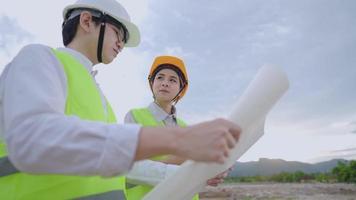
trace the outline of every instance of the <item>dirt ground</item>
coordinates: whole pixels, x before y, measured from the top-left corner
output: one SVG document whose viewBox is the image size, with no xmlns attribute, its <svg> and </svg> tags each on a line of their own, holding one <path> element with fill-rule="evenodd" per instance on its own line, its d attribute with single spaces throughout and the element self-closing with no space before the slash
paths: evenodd
<svg viewBox="0 0 356 200">
<path fill-rule="evenodd" d="M 254 199 L 263 200 L 275 200 L 279 199 L 284 200 L 300 200 L 304 199 L 309 200 L 356 200 L 356 184 L 334 184 L 312 183 L 288 183 L 284 184 L 280 183 L 255 183 L 253 184 L 224 184 L 219 186 L 215 188 L 211 187 L 206 188 L 204 192 L 200 193 L 201 200 L 250 200 Z"/>
</svg>

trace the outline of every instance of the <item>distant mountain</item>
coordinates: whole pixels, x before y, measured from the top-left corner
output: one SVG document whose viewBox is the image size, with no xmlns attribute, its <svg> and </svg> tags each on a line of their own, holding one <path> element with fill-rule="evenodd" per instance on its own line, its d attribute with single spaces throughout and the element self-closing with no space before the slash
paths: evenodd
<svg viewBox="0 0 356 200">
<path fill-rule="evenodd" d="M 287 161 L 280 159 L 274 159 L 260 158 L 259 161 L 245 162 L 237 162 L 234 168 L 229 175 L 230 177 L 264 175 L 262 176 L 267 176 L 284 172 L 289 172 L 302 171 L 305 173 L 329 172 L 336 166 L 339 161 L 346 162 L 346 160 L 340 159 L 334 159 L 329 161 L 321 162 L 314 164 L 300 162 L 294 161 Z"/>
</svg>

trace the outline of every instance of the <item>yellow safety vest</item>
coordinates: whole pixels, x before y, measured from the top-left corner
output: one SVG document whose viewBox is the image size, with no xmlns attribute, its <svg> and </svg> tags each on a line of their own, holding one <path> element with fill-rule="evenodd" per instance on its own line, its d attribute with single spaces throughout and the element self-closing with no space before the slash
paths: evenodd
<svg viewBox="0 0 356 200">
<path fill-rule="evenodd" d="M 7 156 L 6 144 L 0 140 L 0 199 L 6 200 L 21 199 L 30 199 L 39 200 L 44 199 L 48 200 L 73 199 L 117 199 L 126 199 L 125 182 L 125 177 L 103 178 L 96 176 L 87 177 L 85 176 L 45 175 L 36 175 L 20 172 L 13 166 Z M 68 53 L 53 50 L 56 57 L 62 64 L 67 78 L 67 95 L 65 111 L 65 115 L 75 115 L 85 120 L 100 121 L 110 123 L 116 123 L 115 115 L 108 102 L 108 114 L 105 114 L 100 94 L 95 82 L 86 68 Z"/>
<path fill-rule="evenodd" d="M 131 112 L 136 123 L 140 124 L 143 126 L 157 127 L 158 126 L 164 126 L 164 123 L 161 121 L 157 121 L 152 114 L 147 108 L 140 108 L 136 109 L 132 109 Z M 140 200 L 150 191 L 151 191 L 153 187 L 148 185 L 144 185 L 132 186 L 130 184 L 126 184 L 128 185 L 127 190 L 128 200 Z M 182 127 L 186 127 L 186 123 L 182 120 L 177 118 L 177 122 L 178 126 Z M 163 155 L 161 156 L 157 156 L 150 159 L 152 160 L 162 160 L 166 158 L 166 157 L 167 156 Z M 199 200 L 199 198 L 198 194 L 194 196 L 193 200 Z"/>
</svg>

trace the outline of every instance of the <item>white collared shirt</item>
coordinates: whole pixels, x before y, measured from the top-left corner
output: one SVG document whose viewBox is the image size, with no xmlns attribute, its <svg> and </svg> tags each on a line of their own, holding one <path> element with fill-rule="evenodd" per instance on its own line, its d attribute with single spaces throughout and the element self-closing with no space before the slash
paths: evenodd
<svg viewBox="0 0 356 200">
<path fill-rule="evenodd" d="M 114 176 L 125 173 L 132 167 L 137 144 L 140 126 L 134 125 L 106 124 L 106 123 L 83 120 L 75 116 L 68 116 L 64 114 L 67 95 L 67 84 L 66 75 L 61 64 L 54 55 L 51 48 L 43 45 L 27 45 L 18 54 L 5 68 L 0 78 L 0 136 L 6 141 L 9 159 L 19 170 L 31 173 L 48 173 L 82 175 Z M 92 73 L 92 64 L 89 59 L 80 53 L 68 48 L 60 48 L 57 50 L 67 52 L 72 55 Z M 102 101 L 105 109 L 107 101 Z"/>
</svg>

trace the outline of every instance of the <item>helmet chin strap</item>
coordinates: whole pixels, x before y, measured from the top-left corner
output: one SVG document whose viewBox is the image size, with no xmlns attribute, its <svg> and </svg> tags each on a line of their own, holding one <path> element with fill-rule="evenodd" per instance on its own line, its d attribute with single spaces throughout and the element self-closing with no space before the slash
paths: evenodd
<svg viewBox="0 0 356 200">
<path fill-rule="evenodd" d="M 173 105 L 176 105 L 180 99 L 180 95 L 184 89 L 187 85 L 188 84 L 184 83 L 182 79 L 180 78 L 182 80 L 180 80 L 182 84 L 182 86 L 176 96 L 171 100 L 173 103 Z"/>
<path fill-rule="evenodd" d="M 103 14 L 100 21 L 101 21 L 100 30 L 98 41 L 97 52 L 97 59 L 99 63 L 102 63 L 102 55 L 103 43 L 105 31 L 106 23 L 106 16 L 107 15 Z"/>
<path fill-rule="evenodd" d="M 176 105 L 179 100 L 179 96 L 185 87 L 185 86 L 184 84 L 182 88 L 180 88 L 180 89 L 176 96 L 170 101 L 173 102 L 173 105 Z"/>
</svg>

